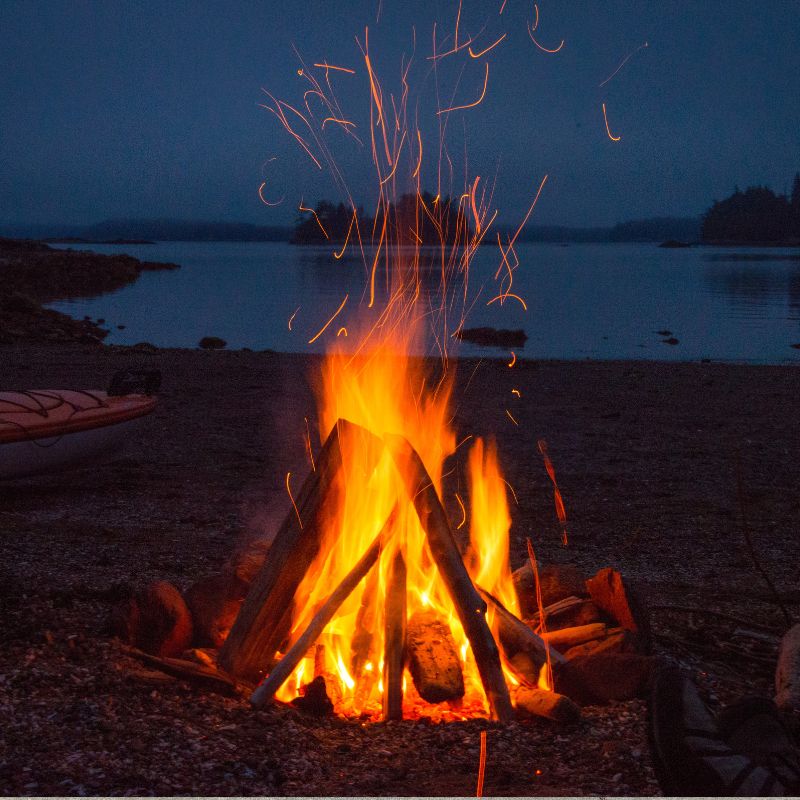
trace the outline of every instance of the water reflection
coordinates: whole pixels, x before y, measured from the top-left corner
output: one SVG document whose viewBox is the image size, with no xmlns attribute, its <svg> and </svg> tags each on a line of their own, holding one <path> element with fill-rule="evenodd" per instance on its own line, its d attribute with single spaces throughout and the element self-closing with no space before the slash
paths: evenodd
<svg viewBox="0 0 800 800">
<path fill-rule="evenodd" d="M 771 267 L 720 266 L 723 259 L 715 259 L 715 265 L 706 268 L 704 277 L 706 285 L 712 293 L 726 296 L 733 306 L 752 312 L 754 307 L 785 305 L 787 320 L 800 320 L 800 259 L 793 257 L 751 258 L 735 258 L 726 257 L 725 261 L 735 262 L 746 261 L 784 261 L 783 265 Z"/>
</svg>

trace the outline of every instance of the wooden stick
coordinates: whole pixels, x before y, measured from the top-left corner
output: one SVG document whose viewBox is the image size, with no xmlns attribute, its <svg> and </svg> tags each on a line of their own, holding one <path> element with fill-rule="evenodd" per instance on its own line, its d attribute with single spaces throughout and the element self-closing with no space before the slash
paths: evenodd
<svg viewBox="0 0 800 800">
<path fill-rule="evenodd" d="M 546 652 L 547 646 L 544 640 L 513 614 L 496 598 L 492 594 L 478 586 L 477 588 L 481 595 L 495 610 L 497 617 L 501 645 L 509 661 L 517 652 L 523 652 L 531 658 L 539 668 L 546 662 Z M 566 662 L 562 654 L 550 645 L 550 657 L 553 664 L 561 664 Z"/>
<path fill-rule="evenodd" d="M 542 638 L 549 644 L 564 649 L 579 645 L 586 642 L 602 638 L 606 636 L 609 627 L 604 623 L 592 623 L 590 624 L 560 629 L 543 633 Z"/>
<path fill-rule="evenodd" d="M 388 434 L 383 438 L 398 468 L 426 535 L 431 553 L 456 608 L 460 621 L 469 640 L 487 698 L 492 717 L 502 722 L 512 722 L 514 714 L 501 666 L 499 652 L 485 619 L 486 606 L 473 585 L 454 539 L 447 517 L 435 488 L 419 455 L 403 436 Z"/>
<path fill-rule="evenodd" d="M 212 666 L 205 666 L 195 662 L 177 658 L 161 657 L 149 654 L 134 647 L 121 646 L 123 652 L 147 664 L 155 667 L 165 673 L 188 681 L 205 690 L 229 696 L 235 696 L 238 692 L 238 688 L 235 682 Z"/>
<path fill-rule="evenodd" d="M 406 591 L 407 575 L 406 564 L 399 545 L 392 561 L 388 578 L 385 602 L 384 688 L 383 697 L 383 720 L 402 720 L 403 687 L 402 683 L 405 661 L 405 648 L 407 613 L 407 602 Z"/>
<path fill-rule="evenodd" d="M 386 523 L 361 558 L 326 600 L 307 627 L 285 655 L 271 671 L 265 681 L 258 686 L 251 696 L 251 703 L 257 707 L 263 705 L 284 683 L 336 613 L 339 608 L 378 560 L 384 541 L 393 526 L 395 514 L 394 510 Z"/>
<path fill-rule="evenodd" d="M 330 433 L 316 461 L 316 470 L 310 473 L 287 516 L 277 534 L 262 568 L 252 583 L 249 593 L 219 654 L 218 662 L 223 669 L 242 682 L 254 684 L 263 678 L 291 625 L 293 598 L 299 584 L 319 552 L 325 511 L 340 488 L 337 476 L 342 468 L 342 452 L 352 452 L 351 446 L 358 439 L 367 446 L 366 472 L 376 462 L 383 446 L 379 439 L 361 427 L 341 419 Z"/>
</svg>

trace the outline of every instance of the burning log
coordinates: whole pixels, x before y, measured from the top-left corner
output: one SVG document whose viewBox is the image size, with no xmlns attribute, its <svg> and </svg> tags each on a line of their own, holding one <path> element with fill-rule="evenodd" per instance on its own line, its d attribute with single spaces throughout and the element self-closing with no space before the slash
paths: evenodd
<svg viewBox="0 0 800 800">
<path fill-rule="evenodd" d="M 384 685 L 383 702 L 383 720 L 402 720 L 403 688 L 402 684 L 405 661 L 405 646 L 407 621 L 406 590 L 407 569 L 402 552 L 399 548 L 392 561 L 388 578 L 385 603 Z"/>
<path fill-rule="evenodd" d="M 423 699 L 432 703 L 458 699 L 464 695 L 465 687 L 456 645 L 448 625 L 432 610 L 417 611 L 408 621 L 406 644 L 408 655 L 409 669 L 418 692 Z"/>
<path fill-rule="evenodd" d="M 486 604 L 478 594 L 468 574 L 452 533 L 448 520 L 434 486 L 420 457 L 404 437 L 397 435 L 386 435 L 384 439 L 400 472 L 426 535 L 433 559 L 453 601 L 465 632 L 469 640 L 488 701 L 492 717 L 504 722 L 513 721 L 513 710 L 500 663 L 499 651 L 485 620 Z"/>
<path fill-rule="evenodd" d="M 550 645 L 550 659 L 554 666 L 565 661 L 554 642 L 546 641 L 509 611 L 505 607 L 498 599 L 479 586 L 478 591 L 495 610 L 499 633 L 500 642 L 507 660 L 511 661 L 517 653 L 523 653 L 537 666 L 537 678 L 533 678 L 535 683 L 538 676 L 538 669 L 547 661 L 547 645 Z"/>
<path fill-rule="evenodd" d="M 564 695 L 534 687 L 521 686 L 516 689 L 514 696 L 515 708 L 523 715 L 540 716 L 560 723 L 573 724 L 579 721 L 581 717 L 581 710 L 574 702 Z"/>
<path fill-rule="evenodd" d="M 258 686 L 251 696 L 251 703 L 255 706 L 262 706 L 281 687 L 333 617 L 341 605 L 377 562 L 385 539 L 393 527 L 395 516 L 394 510 L 385 524 L 361 558 L 327 599 L 300 636 L 269 674 L 265 681 Z"/>
<path fill-rule="evenodd" d="M 604 638 L 607 632 L 607 626 L 603 623 L 591 623 L 593 624 L 579 626 L 546 632 L 542 634 L 542 638 L 549 644 L 562 650 L 580 645 L 593 640 Z"/>
<path fill-rule="evenodd" d="M 255 684 L 263 676 L 291 625 L 292 603 L 297 587 L 319 551 L 323 515 L 336 489 L 336 477 L 342 465 L 343 441 L 363 436 L 371 456 L 376 459 L 382 442 L 365 429 L 341 419 L 331 431 L 316 462 L 316 470 L 309 474 L 295 502 L 295 507 L 289 513 L 277 534 L 262 568 L 254 580 L 243 606 L 220 652 L 219 665 L 236 678 Z"/>
<path fill-rule="evenodd" d="M 574 566 L 567 564 L 552 564 L 539 568 L 539 581 L 543 605 L 548 606 L 571 596 L 578 596 L 586 594 L 585 580 L 583 574 Z M 538 606 L 536 598 L 536 583 L 530 561 L 526 563 L 513 573 L 512 577 L 519 601 L 521 614 L 526 619 L 533 617 L 538 611 Z"/>
</svg>

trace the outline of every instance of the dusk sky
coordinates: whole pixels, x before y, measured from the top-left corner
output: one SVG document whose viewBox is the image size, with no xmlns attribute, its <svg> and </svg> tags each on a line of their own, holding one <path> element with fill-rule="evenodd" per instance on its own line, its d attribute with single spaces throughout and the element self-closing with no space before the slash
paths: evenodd
<svg viewBox="0 0 800 800">
<path fill-rule="evenodd" d="M 445 142 L 456 172 L 453 191 L 463 191 L 465 147 L 469 176 L 496 183 L 493 204 L 510 225 L 524 213 L 545 173 L 550 176 L 532 224 L 605 225 L 637 217 L 697 215 L 738 185 L 765 184 L 786 192 L 800 166 L 800 2 L 542 2 L 535 37 L 554 54 L 538 49 L 525 28 L 534 18 L 534 3 L 509 0 L 500 16 L 501 0 L 464 0 L 460 23 L 460 43 L 473 36 L 475 53 L 507 34 L 494 50 L 475 60 L 465 50 L 440 61 L 436 76 L 432 70 L 432 28 L 435 20 L 440 51 L 452 47 L 458 2 L 212 2 L 2 2 L 0 10 L 0 224 L 88 224 L 112 217 L 162 217 L 284 224 L 293 222 L 299 200 L 343 199 L 268 110 L 262 87 L 299 108 L 308 83 L 298 72 L 300 63 L 292 45 L 321 81 L 325 71 L 310 66 L 323 61 L 355 70 L 355 74 L 331 71 L 331 84 L 363 147 L 333 123 L 320 135 L 344 173 L 355 200 L 373 208 L 377 188 L 368 145 L 369 84 L 358 44 L 369 25 L 370 53 L 385 94 L 400 94 L 401 55 L 416 48 L 409 99 L 424 141 L 423 185 L 436 188 L 437 79 L 442 106 L 471 103 L 479 97 L 488 63 L 487 93 L 481 105 L 450 113 Z M 256 191 L 263 180 L 265 198 L 285 201 L 272 209 L 262 204 Z M 631 53 L 631 57 L 611 80 L 599 87 Z M 611 141 L 603 117 L 602 102 L 607 110 Z"/>
</svg>

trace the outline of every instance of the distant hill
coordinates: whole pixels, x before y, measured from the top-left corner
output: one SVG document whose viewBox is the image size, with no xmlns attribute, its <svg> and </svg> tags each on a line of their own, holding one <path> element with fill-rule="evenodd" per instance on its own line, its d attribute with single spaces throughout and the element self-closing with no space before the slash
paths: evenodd
<svg viewBox="0 0 800 800">
<path fill-rule="evenodd" d="M 0 226 L 0 234 L 4 235 L 66 241 L 70 240 L 88 243 L 118 240 L 161 241 L 288 241 L 292 232 L 291 227 L 271 226 L 260 226 L 248 223 L 215 222 L 191 220 L 153 219 L 113 219 L 86 226 Z"/>
<path fill-rule="evenodd" d="M 314 219 L 309 215 L 301 219 L 298 226 L 263 226 L 247 223 L 218 222 L 165 219 L 116 219 L 85 226 L 31 225 L 0 225 L 0 236 L 19 237 L 65 242 L 72 241 L 77 244 L 106 243 L 116 241 L 235 241 L 258 242 L 278 241 L 317 244 L 326 241 Z M 695 242 L 700 239 L 701 219 L 664 217 L 625 222 L 609 227 L 527 226 L 518 239 L 522 242 L 570 242 L 574 243 L 613 242 L 659 242 L 667 240 Z M 343 239 L 351 217 L 345 214 L 346 225 L 332 225 L 332 240 Z"/>
</svg>

